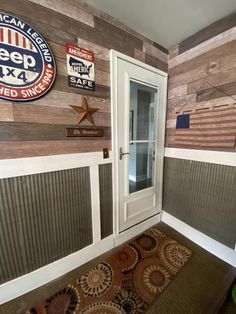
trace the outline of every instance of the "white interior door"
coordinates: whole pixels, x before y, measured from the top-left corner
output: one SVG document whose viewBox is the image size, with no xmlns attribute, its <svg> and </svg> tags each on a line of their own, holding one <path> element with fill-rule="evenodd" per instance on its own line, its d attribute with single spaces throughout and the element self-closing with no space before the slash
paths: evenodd
<svg viewBox="0 0 236 314">
<path fill-rule="evenodd" d="M 117 194 L 115 198 L 117 214 L 117 228 L 119 233 L 157 214 L 161 211 L 164 141 L 166 94 L 166 74 L 133 59 L 119 54 L 115 54 L 115 64 L 113 76 L 114 80 L 113 92 L 113 145 L 115 170 L 115 190 Z"/>
</svg>

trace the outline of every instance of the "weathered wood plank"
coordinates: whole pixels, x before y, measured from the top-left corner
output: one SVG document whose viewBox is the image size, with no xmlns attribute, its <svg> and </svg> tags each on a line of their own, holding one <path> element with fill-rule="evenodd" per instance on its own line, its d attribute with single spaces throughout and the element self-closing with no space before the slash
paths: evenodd
<svg viewBox="0 0 236 314">
<path fill-rule="evenodd" d="M 169 60 L 169 69 L 176 67 L 178 65 L 188 61 L 197 57 L 213 49 L 223 45 L 231 41 L 236 40 L 236 27 L 234 27 L 202 43 L 179 55 Z"/>
<path fill-rule="evenodd" d="M 76 141 L 72 140 L 70 141 L 17 141 L 1 141 L 0 159 L 20 158 L 27 157 L 41 156 L 54 155 L 66 154 L 79 153 L 92 152 L 101 151 L 105 147 L 111 150 L 111 140 L 78 140 Z"/>
<path fill-rule="evenodd" d="M 139 50 L 135 48 L 134 51 L 134 58 L 140 61 L 145 63 L 145 54 L 144 52 Z"/>
<path fill-rule="evenodd" d="M 87 138 L 66 137 L 65 128 L 70 127 L 77 127 L 77 125 L 58 125 L 34 123 L 26 123 L 0 122 L 0 141 L 53 141 L 58 140 L 62 141 L 75 140 L 111 140 L 111 127 L 104 127 L 104 137 L 95 138 L 95 137 L 91 138 L 85 137 Z"/>
<path fill-rule="evenodd" d="M 102 32 L 76 20 L 70 18 L 60 13 L 54 11 L 50 9 L 45 8 L 40 5 L 35 4 L 29 5 L 28 1 L 24 0 L 18 0 L 13 7 L 7 0 L 2 0 L 1 5 L 2 9 L 11 12 L 15 14 L 24 16 L 27 11 L 27 19 L 30 20 L 33 25 L 36 25 L 39 31 L 43 28 L 39 26 L 44 23 L 48 26 L 55 28 L 53 34 L 57 35 L 57 31 L 65 30 L 68 35 L 63 37 L 65 45 L 65 38 L 72 37 L 72 43 L 74 43 L 74 38 L 79 35 L 81 38 L 88 39 L 93 42 L 97 44 L 105 47 L 109 49 L 115 49 L 131 56 L 133 56 L 133 46 L 127 45 L 123 45 L 123 41 L 116 40 L 115 33 L 113 37 L 106 32 Z M 53 41 L 52 34 L 48 34 L 49 30 L 44 30 L 43 35 Z"/>
<path fill-rule="evenodd" d="M 206 101 L 213 99 L 224 97 L 227 95 L 236 95 L 236 82 L 234 82 L 232 83 L 226 84 L 217 86 L 217 88 L 213 87 L 200 91 L 197 94 L 196 100 L 197 102 Z M 236 102 L 236 98 L 235 96 L 235 100 Z M 220 89 L 217 89 L 218 88 Z"/>
<path fill-rule="evenodd" d="M 170 49 L 169 48 L 168 54 L 169 52 L 169 59 L 171 59 L 177 56 L 178 56 L 179 52 L 179 46 L 178 45 L 174 47 Z"/>
<path fill-rule="evenodd" d="M 169 54 L 168 49 L 156 42 L 153 42 L 153 46 L 158 49 L 160 50 L 166 54 L 168 54 L 168 52 Z"/>
<path fill-rule="evenodd" d="M 187 95 L 187 92 L 188 86 L 186 83 L 185 85 L 181 85 L 174 88 L 168 90 L 168 99 L 173 99 Z"/>
<path fill-rule="evenodd" d="M 70 108 L 70 105 L 76 105 L 80 106 L 82 102 L 84 96 L 79 94 L 70 93 L 59 91 L 53 89 L 43 97 L 38 99 L 33 102 L 29 102 L 26 104 L 31 104 L 33 105 L 51 107 L 66 108 Z M 90 96 L 86 97 L 89 107 L 92 107 L 97 108 L 102 112 L 106 112 L 110 113 L 111 111 L 111 103 L 109 99 L 100 98 L 96 97 L 88 97 Z"/>
<path fill-rule="evenodd" d="M 115 39 L 120 42 L 125 43 L 125 46 L 129 46 L 133 49 L 135 48 L 141 50 L 143 49 L 143 40 L 142 40 L 115 26 L 107 22 L 100 18 L 96 17 L 94 17 L 94 27 L 101 32 L 107 34 Z"/>
<path fill-rule="evenodd" d="M 219 74 L 232 68 L 235 67 L 236 61 L 236 53 L 235 55 L 223 57 L 223 56 L 219 59 L 209 63 L 204 63 L 200 66 L 192 70 L 184 72 L 182 74 L 175 76 L 169 76 L 169 88 L 171 89 L 180 85 L 186 84 L 204 78 L 206 78 L 215 74 L 219 73 Z"/>
<path fill-rule="evenodd" d="M 4 101 L 0 101 L 0 121 L 14 121 L 13 108 L 13 106 L 11 102 Z"/>
<path fill-rule="evenodd" d="M 187 144 L 188 145 L 185 145 L 181 144 L 181 145 L 177 143 L 171 139 L 167 138 L 168 142 L 167 141 L 165 147 L 182 148 L 190 149 L 207 150 L 216 151 L 232 152 L 236 152 L 236 150 L 235 148 L 225 147 L 224 148 L 220 147 L 214 147 L 214 148 L 207 146 L 209 147 L 200 146 L 196 144 L 196 146 Z"/>
<path fill-rule="evenodd" d="M 225 106 L 232 105 L 236 102 L 235 101 L 233 98 L 227 96 L 219 98 L 213 99 L 212 99 L 205 101 L 198 102 L 194 103 L 185 103 L 184 107 L 182 109 L 183 112 L 190 112 L 194 109 L 197 110 L 201 109 L 205 109 L 219 107 Z M 176 106 L 177 107 L 173 106 L 168 108 L 171 109 L 175 111 L 179 111 L 178 110 L 181 106 L 180 107 Z M 236 94 L 235 95 L 231 95 L 236 98 Z"/>
<path fill-rule="evenodd" d="M 165 63 L 157 58 L 154 57 L 147 54 L 146 53 L 145 61 L 147 64 L 152 66 L 165 72 L 168 72 L 168 65 L 169 64 Z"/>
<path fill-rule="evenodd" d="M 108 86 L 104 86 L 96 84 L 95 91 L 88 91 L 83 89 L 73 88 L 68 86 L 67 77 L 59 75 L 58 75 L 54 84 L 53 87 L 56 90 L 70 93 L 74 93 L 82 95 L 97 97 L 104 98 L 110 98 L 110 89 Z"/>
<path fill-rule="evenodd" d="M 62 124 L 75 125 L 78 123 L 78 119 L 79 115 L 71 108 L 70 109 L 62 108 L 56 108 L 52 107 L 40 106 L 25 104 L 13 104 L 14 119 L 16 123 L 17 122 L 40 123 L 47 124 Z M 99 112 L 99 111 L 93 114 L 94 122 L 96 126 L 111 126 L 111 117 L 110 113 L 104 112 Z M 86 120 L 79 125 L 91 126 L 91 124 Z"/>
<path fill-rule="evenodd" d="M 189 83 L 188 86 L 187 93 L 193 93 L 213 86 L 209 85 L 212 84 L 215 86 L 221 85 L 222 83 L 226 84 L 231 83 L 236 81 L 236 67 L 233 68 L 228 70 L 222 71 L 218 73 L 211 75 L 205 77 L 195 81 Z"/>
<path fill-rule="evenodd" d="M 177 108 L 188 105 L 194 105 L 196 102 L 196 95 L 195 93 L 184 96 L 172 99 L 169 99 L 168 102 L 168 107 L 170 108 L 177 107 Z"/>
<path fill-rule="evenodd" d="M 94 19 L 93 15 L 73 5 L 69 4 L 70 3 L 65 4 L 65 1 L 61 0 L 27 0 L 33 3 L 38 4 L 63 14 L 74 19 L 79 21 L 92 27 L 94 27 Z"/>
<path fill-rule="evenodd" d="M 79 36 L 77 40 L 78 46 L 79 46 L 93 51 L 95 55 L 95 58 L 98 58 L 108 62 L 110 59 L 110 53 L 109 49 L 106 48 L 94 43 L 89 40 L 80 37 Z"/>
<path fill-rule="evenodd" d="M 207 52 L 202 54 L 201 56 L 198 56 L 179 65 L 169 70 L 169 75 L 171 76 L 175 76 L 188 72 L 196 70 L 204 64 L 209 65 L 209 71 L 211 70 L 211 66 L 213 71 L 214 65 L 220 63 L 221 60 L 227 57 L 231 58 L 235 56 L 236 54 L 236 40 L 232 40 L 234 41 L 230 41 L 225 44 L 220 46 L 221 47 L 214 48 Z"/>
<path fill-rule="evenodd" d="M 143 45 L 143 50 L 145 53 L 150 55 L 156 58 L 157 58 L 165 63 L 168 63 L 168 54 L 158 49 L 149 43 L 144 42 Z"/>
<path fill-rule="evenodd" d="M 215 36 L 235 26 L 236 26 L 236 13 L 233 13 L 213 23 L 199 31 L 179 44 L 179 54 L 181 54 L 186 51 L 200 44 L 205 41 L 210 39 Z"/>
</svg>

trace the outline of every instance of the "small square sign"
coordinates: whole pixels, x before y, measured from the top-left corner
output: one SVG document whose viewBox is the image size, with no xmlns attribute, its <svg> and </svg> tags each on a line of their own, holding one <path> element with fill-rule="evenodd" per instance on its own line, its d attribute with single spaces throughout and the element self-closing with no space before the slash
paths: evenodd
<svg viewBox="0 0 236 314">
<path fill-rule="evenodd" d="M 95 90 L 95 86 L 94 61 L 94 56 L 93 52 L 87 50 L 79 47 L 69 43 L 66 45 L 67 61 L 68 83 L 69 86 L 72 87 L 84 89 L 89 90 Z"/>
</svg>

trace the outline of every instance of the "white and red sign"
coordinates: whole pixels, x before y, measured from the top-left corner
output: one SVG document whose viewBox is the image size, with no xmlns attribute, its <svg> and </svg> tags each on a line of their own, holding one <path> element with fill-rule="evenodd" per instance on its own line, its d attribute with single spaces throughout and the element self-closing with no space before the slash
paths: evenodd
<svg viewBox="0 0 236 314">
<path fill-rule="evenodd" d="M 28 101 L 36 99 L 45 94 L 51 87 L 54 81 L 56 73 L 56 64 L 52 53 L 45 39 L 30 25 L 14 16 L 0 12 L 0 98 L 15 101 Z"/>
<path fill-rule="evenodd" d="M 87 50 L 79 47 L 69 43 L 66 45 L 67 59 L 68 82 L 68 85 L 72 87 L 85 89 L 90 90 L 94 90 L 95 86 L 94 77 L 95 77 L 94 70 L 94 56 L 93 52 Z"/>
</svg>

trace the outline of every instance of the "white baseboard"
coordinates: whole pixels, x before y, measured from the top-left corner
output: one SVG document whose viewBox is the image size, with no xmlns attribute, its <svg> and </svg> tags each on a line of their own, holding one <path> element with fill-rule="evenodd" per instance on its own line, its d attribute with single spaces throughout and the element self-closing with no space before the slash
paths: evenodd
<svg viewBox="0 0 236 314">
<path fill-rule="evenodd" d="M 161 215 L 161 220 L 186 237 L 200 246 L 219 258 L 223 260 L 233 266 L 236 267 L 236 251 L 232 249 L 231 249 L 197 230 L 171 215 L 164 211 L 163 211 Z"/>
<path fill-rule="evenodd" d="M 114 247 L 114 239 L 113 235 L 108 237 L 95 244 L 93 244 L 79 251 L 69 255 L 61 259 L 43 267 L 23 276 L 17 278 L 13 280 L 0 285 L 0 305 L 20 296 L 33 290 L 69 272 L 91 260 L 96 257 L 106 252 Z"/>
<path fill-rule="evenodd" d="M 232 166 L 236 167 L 236 153 L 234 152 L 214 151 L 202 150 L 194 149 L 172 148 L 167 148 L 169 147 L 165 148 L 165 157 L 175 158 L 188 160 L 204 162 L 223 165 Z"/>
<path fill-rule="evenodd" d="M 115 246 L 118 246 L 129 240 L 134 237 L 143 232 L 149 228 L 160 222 L 160 218 L 161 214 L 160 213 L 138 224 L 131 228 L 124 231 L 116 236 L 115 237 L 114 242 L 115 240 Z"/>
</svg>

